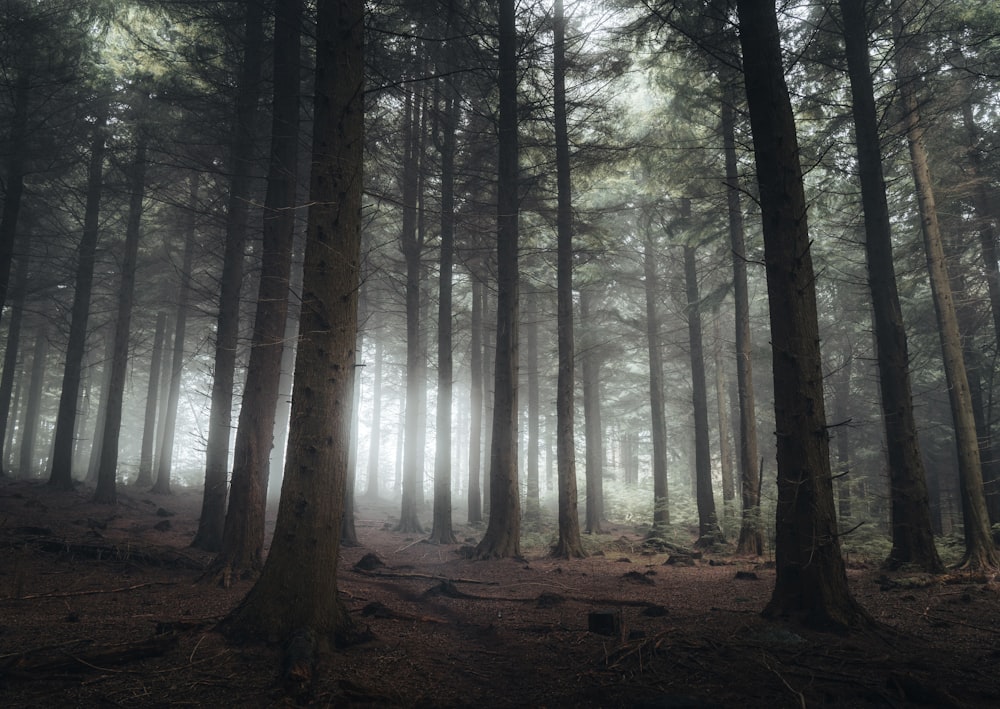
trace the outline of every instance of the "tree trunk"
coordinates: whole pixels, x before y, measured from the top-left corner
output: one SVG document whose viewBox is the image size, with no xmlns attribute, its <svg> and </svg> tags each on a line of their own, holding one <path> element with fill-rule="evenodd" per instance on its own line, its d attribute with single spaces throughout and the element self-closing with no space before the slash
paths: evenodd
<svg viewBox="0 0 1000 709">
<path fill-rule="evenodd" d="M 484 285 L 481 281 L 475 269 L 470 269 L 472 300 L 470 330 L 470 424 L 467 505 L 467 519 L 470 524 L 483 522 L 481 480 L 483 393 L 483 352 L 482 339 L 483 325 L 482 318 Z"/>
<path fill-rule="evenodd" d="M 441 200 L 438 316 L 438 363 L 436 439 L 433 510 L 433 521 L 430 539 L 435 544 L 453 544 L 457 542 L 452 525 L 452 383 L 453 373 L 452 330 L 453 304 L 452 291 L 455 220 L 454 216 L 455 156 L 459 100 L 450 84 L 443 87 L 446 95 L 444 108 L 440 118 L 440 142 L 438 146 L 441 162 Z M 449 3 L 447 37 L 451 35 L 453 4 Z M 449 41 L 449 56 L 454 54 L 451 48 L 453 41 Z"/>
<path fill-rule="evenodd" d="M 358 453 L 358 413 L 360 409 L 361 393 L 360 365 L 356 363 L 351 371 L 352 380 L 351 385 L 351 415 L 348 422 L 348 455 L 344 482 L 343 511 L 341 517 L 341 545 L 345 547 L 360 547 L 355 524 L 355 500 Z M 356 353 L 363 352 L 363 335 L 359 329 L 356 348 Z M 364 316 L 359 312 L 358 321 L 363 322 Z M 358 298 L 363 303 L 363 294 Z"/>
<path fill-rule="evenodd" d="M 17 232 L 18 218 L 20 211 L 30 146 L 27 137 L 28 121 L 30 113 L 30 83 L 26 69 L 16 79 L 13 94 L 13 114 L 10 120 L 10 130 L 8 136 L 7 172 L 4 186 L 4 200 L 2 212 L 0 212 L 0 313 L 6 305 L 10 275 Z"/>
<path fill-rule="evenodd" d="M 663 367 L 657 307 L 659 292 L 656 258 L 651 228 L 647 226 L 643 257 L 650 394 L 653 485 L 654 489 L 653 534 L 662 534 L 666 526 L 670 524 L 667 478 L 667 450 L 663 384 Z"/>
<path fill-rule="evenodd" d="M 372 501 L 377 501 L 380 496 L 380 449 L 382 425 L 382 390 L 383 368 L 383 344 L 381 339 L 376 339 L 375 346 L 373 380 L 373 399 L 371 419 L 371 434 L 369 444 L 369 454 L 367 472 L 367 485 L 365 497 Z"/>
<path fill-rule="evenodd" d="M 834 435 L 836 446 L 836 458 L 837 464 L 834 473 L 837 481 L 835 486 L 838 508 L 838 516 L 843 528 L 845 520 L 850 520 L 852 515 L 850 487 L 851 479 L 850 415 L 849 410 L 851 398 L 851 378 L 853 366 L 853 353 L 849 342 L 845 342 L 843 357 L 832 379 L 834 408 L 833 417 L 836 428 Z"/>
<path fill-rule="evenodd" d="M 733 516 L 733 502 L 735 498 L 735 488 L 733 476 L 732 455 L 730 441 L 726 379 L 722 355 L 721 318 L 717 307 L 713 315 L 713 354 L 715 377 L 716 406 L 717 412 L 719 440 L 719 454 L 724 512 L 724 516 L 728 518 Z"/>
<path fill-rule="evenodd" d="M 221 490 L 206 487 L 199 529 L 192 546 L 209 551 L 220 551 L 212 565 L 230 572 L 242 573 L 260 570 L 265 539 L 265 518 L 270 459 L 273 452 L 274 432 L 287 319 L 295 220 L 299 112 L 300 0 L 284 0 L 275 6 L 274 75 L 270 156 L 263 216 L 261 267 L 251 348 L 237 430 L 228 509 L 222 521 L 216 515 L 225 502 L 212 499 L 218 493 L 225 495 L 224 479 Z"/>
<path fill-rule="evenodd" d="M 603 482 L 604 468 L 604 434 L 601 412 L 601 357 L 593 333 L 592 289 L 585 286 L 579 290 L 579 315 L 583 330 L 581 339 L 582 351 L 580 355 L 582 374 L 582 392 L 584 409 L 586 506 L 585 514 L 587 534 L 602 534 L 602 522 L 604 518 Z"/>
<path fill-rule="evenodd" d="M 777 443 L 778 493 L 775 538 L 776 583 L 764 613 L 770 617 L 793 617 L 810 626 L 842 629 L 870 623 L 870 619 L 850 593 L 836 525 L 823 394 L 823 385 L 815 292 L 815 281 L 810 252 L 804 190 L 793 113 L 783 73 L 776 9 L 773 3 L 738 0 L 739 29 L 761 204 L 770 315 Z"/>
<path fill-rule="evenodd" d="M 161 310 L 157 316 L 147 389 L 138 474 L 134 486 L 148 487 L 152 485 L 153 450 L 156 439 L 156 415 L 158 406 L 159 384 L 163 350 L 163 344 L 166 326 L 166 312 Z"/>
<path fill-rule="evenodd" d="M 113 327 L 111 322 L 101 328 L 99 337 L 103 339 L 104 351 L 101 379 L 100 398 L 95 419 L 94 432 L 91 438 L 92 442 L 86 480 L 89 483 L 95 483 L 97 479 L 104 437 L 110 380 L 114 347 L 114 339 L 113 332 L 107 332 Z"/>
<path fill-rule="evenodd" d="M 195 216 L 199 200 L 199 174 L 193 171 L 189 177 L 189 204 L 185 229 L 185 242 L 180 275 L 177 315 L 174 325 L 173 342 L 173 350 L 170 360 L 169 384 L 167 388 L 166 407 L 162 416 L 163 424 L 162 437 L 157 464 L 157 477 L 151 492 L 167 495 L 170 491 L 170 481 L 176 425 L 184 360 L 188 306 L 191 290 L 191 273 L 193 262 L 196 233 Z"/>
<path fill-rule="evenodd" d="M 27 400 L 21 422 L 22 433 L 20 443 L 18 477 L 23 479 L 35 477 L 36 461 L 35 453 L 43 387 L 46 370 L 46 363 L 48 343 L 48 336 L 44 327 L 37 331 L 33 352 Z"/>
<path fill-rule="evenodd" d="M 406 369 L 406 398 L 402 488 L 400 520 L 396 531 L 420 534 L 423 530 L 418 518 L 418 496 L 422 498 L 424 452 L 420 444 L 423 439 L 419 431 L 422 414 L 423 391 L 426 382 L 422 376 L 423 370 L 420 325 L 420 265 L 422 244 L 419 240 L 418 219 L 419 183 L 419 156 L 423 142 L 419 132 L 420 120 L 420 107 L 412 92 L 408 92 L 406 100 L 404 161 L 402 179 L 402 220 L 400 240 L 406 268 L 405 295 L 407 344 Z"/>
<path fill-rule="evenodd" d="M 912 82 L 911 62 L 903 33 L 902 19 L 898 14 L 894 16 L 898 63 L 898 89 L 900 93 L 918 203 L 932 295 L 934 302 L 956 438 L 965 545 L 965 555 L 958 566 L 967 569 L 988 569 L 1000 566 L 1000 561 L 991 536 L 985 500 L 980 456 L 967 374 L 962 353 L 961 339 L 946 264 L 942 239 L 915 87 Z M 894 6 L 898 11 L 902 3 L 897 1 Z"/>
<path fill-rule="evenodd" d="M 241 605 L 229 617 L 230 628 L 238 635 L 287 638 L 300 630 L 326 641 L 349 621 L 337 597 L 337 571 L 349 425 L 357 329 L 357 290 L 359 286 L 363 136 L 363 3 L 357 0 L 333 0 L 318 4 L 316 78 L 312 172 L 302 304 L 301 335 L 295 372 L 289 448 L 273 542 L 260 577 Z M 338 258 L 328 258 L 331 248 Z"/>
<path fill-rule="evenodd" d="M 97 118 L 91 144 L 83 231 L 78 248 L 77 267 L 69 333 L 59 405 L 55 428 L 49 484 L 64 489 L 73 489 L 72 470 L 82 367 L 86 346 L 86 339 L 94 272 L 96 250 L 100 229 L 99 217 L 103 183 L 103 169 L 106 141 L 107 106 L 103 106 Z"/>
<path fill-rule="evenodd" d="M 121 264 L 121 281 L 119 285 L 117 314 L 115 324 L 114 345 L 108 391 L 106 416 L 97 483 L 93 499 L 95 503 L 116 504 L 119 444 L 126 373 L 128 362 L 132 314 L 135 298 L 135 285 L 145 189 L 146 157 L 146 134 L 140 125 L 137 147 L 129 179 L 130 196 L 125 239 Z"/>
<path fill-rule="evenodd" d="M 520 508 L 517 452 L 518 330 L 519 292 L 518 233 L 519 198 L 518 191 L 518 121 L 517 32 L 514 0 L 499 0 L 499 97 L 497 239 L 497 312 L 492 436 L 490 450 L 490 484 L 489 521 L 487 531 L 475 550 L 477 558 L 503 558 L 520 556 Z"/>
<path fill-rule="evenodd" d="M 699 535 L 696 546 L 710 547 L 724 540 L 716 512 L 712 481 L 712 466 L 710 444 L 710 430 L 708 420 L 708 394 L 705 368 L 700 299 L 695 250 L 693 246 L 684 245 L 683 250 L 686 289 L 688 330 L 689 334 L 695 443 L 696 497 L 699 521 Z M 688 201 L 684 200 L 682 219 L 688 219 L 690 208 Z"/>
<path fill-rule="evenodd" d="M 255 159 L 255 135 L 261 83 L 261 66 L 264 53 L 263 0 L 248 0 L 242 4 L 246 13 L 242 64 L 239 72 L 228 167 L 230 178 L 216 333 L 211 400 L 206 447 L 205 484 L 198 532 L 192 545 L 209 550 L 218 550 L 225 525 L 226 503 L 237 349 L 239 340 L 240 302 L 243 277 L 252 176 Z"/>
<path fill-rule="evenodd" d="M 524 523 L 534 531 L 538 531 L 541 520 L 539 481 L 539 402 L 540 396 L 538 338 L 538 292 L 525 283 L 526 288 L 524 314 L 525 346 L 525 363 L 527 371 L 527 395 L 525 465 L 525 504 L 523 518 Z"/>
<path fill-rule="evenodd" d="M 750 328 L 750 314 L 746 251 L 735 135 L 735 117 L 736 83 L 741 79 L 733 76 L 724 82 L 723 90 L 725 94 L 721 109 L 721 115 L 726 171 L 726 189 L 728 226 L 732 256 L 735 324 L 736 373 L 739 410 L 739 451 L 741 514 L 741 524 L 736 553 L 760 556 L 763 552 L 762 521 L 760 517 L 760 476 L 752 360 L 753 347 Z"/>
<path fill-rule="evenodd" d="M 29 268 L 29 258 L 26 247 L 19 258 L 12 291 L 13 299 L 3 362 L 3 372 L 0 378 L 0 476 L 7 471 L 7 462 L 10 456 L 9 446 L 6 442 L 14 427 L 9 425 L 12 413 L 16 413 L 15 378 L 21 344 L 21 333 Z M 29 231 L 24 230 L 20 241 L 27 247 Z"/>
<path fill-rule="evenodd" d="M 852 95 L 852 101 L 866 233 L 865 244 L 875 332 L 879 377 L 888 459 L 893 547 L 885 564 L 890 568 L 912 563 L 932 572 L 942 571 L 942 565 L 934 543 L 925 470 L 919 449 L 909 374 L 909 355 L 897 288 L 892 250 L 890 222 L 883 171 L 878 123 L 869 55 L 866 19 L 863 0 L 840 0 Z"/>
<path fill-rule="evenodd" d="M 557 185 L 557 326 L 558 348 L 557 401 L 557 457 L 559 538 L 552 555 L 563 558 L 586 557 L 580 536 L 575 458 L 574 403 L 575 382 L 574 359 L 573 286 L 573 227 L 570 154 L 567 120 L 565 35 L 566 27 L 562 0 L 555 0 L 553 17 L 554 103 Z M 534 462 L 537 495 L 537 458 Z M 535 437 L 537 442 L 537 408 L 536 404 Z"/>
</svg>

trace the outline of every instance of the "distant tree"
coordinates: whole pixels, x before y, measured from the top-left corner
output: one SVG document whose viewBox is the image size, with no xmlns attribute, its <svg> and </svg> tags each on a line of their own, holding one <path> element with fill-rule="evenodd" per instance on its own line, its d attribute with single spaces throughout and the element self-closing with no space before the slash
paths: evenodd
<svg viewBox="0 0 1000 709">
<path fill-rule="evenodd" d="M 481 462 L 482 458 L 482 427 L 484 390 L 483 363 L 483 297 L 484 285 L 474 271 L 470 269 L 471 283 L 470 348 L 470 421 L 467 506 L 467 519 L 469 523 L 477 523 L 482 521 Z"/>
<path fill-rule="evenodd" d="M 157 314 L 153 345 L 149 370 L 140 455 L 139 467 L 137 477 L 134 483 L 136 487 L 149 487 L 152 483 L 153 453 L 157 436 L 156 415 L 159 407 L 160 381 L 167 322 L 167 312 L 161 309 Z"/>
<path fill-rule="evenodd" d="M 234 634 L 287 638 L 297 631 L 327 643 L 348 621 L 337 595 L 337 569 L 350 411 L 351 390 L 357 338 L 357 293 L 359 284 L 363 133 L 363 3 L 358 0 L 322 0 L 318 3 L 316 73 L 312 172 L 302 301 L 301 336 L 295 370 L 289 446 L 273 542 L 259 580 L 227 620 Z"/>
<path fill-rule="evenodd" d="M 764 613 L 771 617 L 793 617 L 808 625 L 843 629 L 869 623 L 869 618 L 850 593 L 836 524 L 824 403 L 815 290 L 804 191 L 793 112 L 785 80 L 775 5 L 769 2 L 738 0 L 739 31 L 762 213 L 771 331 L 778 475 L 775 538 L 776 583 Z"/>
<path fill-rule="evenodd" d="M 659 298 L 659 283 L 655 243 L 652 233 L 652 225 L 646 223 L 643 250 L 643 258 L 647 348 L 648 352 L 650 413 L 652 445 L 653 507 L 653 533 L 662 533 L 665 527 L 670 524 L 669 499 L 667 480 L 667 455 L 663 366 L 659 317 L 657 305 Z"/>
</svg>

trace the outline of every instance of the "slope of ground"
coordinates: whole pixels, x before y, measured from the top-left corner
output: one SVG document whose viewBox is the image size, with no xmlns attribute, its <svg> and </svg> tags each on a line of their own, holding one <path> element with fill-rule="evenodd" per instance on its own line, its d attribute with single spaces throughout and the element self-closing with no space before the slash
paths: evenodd
<svg viewBox="0 0 1000 709">
<path fill-rule="evenodd" d="M 586 559 L 566 562 L 546 557 L 544 548 L 527 549 L 525 559 L 482 563 L 463 558 L 460 546 L 432 546 L 417 536 L 394 533 L 388 507 L 360 507 L 357 527 L 362 547 L 343 549 L 339 574 L 342 599 L 370 640 L 320 657 L 309 683 L 283 680 L 282 646 L 229 645 L 213 627 L 247 592 L 249 581 L 224 589 L 197 581 L 211 556 L 190 548 L 200 504 L 196 490 L 161 496 L 126 489 L 117 507 L 93 506 L 86 491 L 58 492 L 38 483 L 0 480 L 0 705 L 7 707 L 108 706 L 135 707 L 214 706 L 501 707 L 1000 706 L 1000 687 L 993 670 L 1000 657 L 1000 595 L 992 578 L 884 576 L 873 566 L 856 565 L 850 572 L 853 592 L 883 626 L 880 632 L 842 636 L 816 633 L 759 619 L 774 580 L 767 562 L 723 556 L 693 559 L 646 547 L 634 529 L 620 526 L 586 542 L 595 553 Z M 464 527 L 459 532 L 465 544 L 473 543 L 482 530 Z"/>
</svg>

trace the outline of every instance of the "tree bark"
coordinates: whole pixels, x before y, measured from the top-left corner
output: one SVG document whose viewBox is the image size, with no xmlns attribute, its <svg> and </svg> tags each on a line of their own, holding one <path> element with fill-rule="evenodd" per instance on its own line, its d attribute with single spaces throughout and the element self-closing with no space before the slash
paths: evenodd
<svg viewBox="0 0 1000 709">
<path fill-rule="evenodd" d="M 810 251 L 805 198 L 793 112 L 784 77 L 775 4 L 753 0 L 738 0 L 739 30 L 761 205 L 770 314 L 777 445 L 778 493 L 775 538 L 776 583 L 764 613 L 767 617 L 792 617 L 810 626 L 843 629 L 870 624 L 870 619 L 850 593 L 836 525 L 824 402 L 814 277 Z"/>
<path fill-rule="evenodd" d="M 29 257 L 26 247 L 19 257 L 12 292 L 13 300 L 5 347 L 2 378 L 0 376 L 0 476 L 7 471 L 7 462 L 10 458 L 9 446 L 6 442 L 14 427 L 9 426 L 12 413 L 16 413 L 15 376 L 17 371 L 18 357 L 21 347 L 21 335 L 29 267 Z M 27 247 L 29 231 L 23 230 L 20 241 Z"/>
<path fill-rule="evenodd" d="M 327 641 L 349 621 L 337 594 L 337 571 L 349 423 L 357 329 L 357 292 L 360 274 L 361 206 L 363 138 L 363 3 L 358 0 L 325 0 L 318 3 L 316 78 L 312 172 L 302 304 L 301 337 L 295 371 L 289 446 L 273 542 L 260 577 L 241 605 L 229 616 L 229 625 L 234 634 L 286 638 L 301 630 Z"/>
<path fill-rule="evenodd" d="M 878 123 L 868 48 L 867 21 L 862 0 L 840 0 L 852 95 L 852 102 L 865 223 L 865 243 L 875 331 L 878 366 L 888 458 L 893 548 L 885 563 L 890 568 L 912 563 L 934 573 L 943 568 L 934 543 L 926 478 L 918 442 L 909 375 L 909 355 L 897 288 L 892 250 L 890 221 L 883 173 Z"/>
<path fill-rule="evenodd" d="M 894 16 L 898 66 L 897 83 L 904 113 L 904 121 L 918 203 L 931 289 L 938 325 L 957 448 L 965 546 L 965 553 L 958 567 L 968 569 L 990 569 L 1000 567 L 1000 561 L 991 535 L 983 485 L 982 470 L 968 379 L 962 351 L 961 338 L 946 263 L 934 192 L 915 87 L 912 82 L 912 62 L 909 48 L 903 35 L 903 19 L 898 12 Z M 896 2 L 893 9 L 899 11 L 904 3 Z"/>
<path fill-rule="evenodd" d="M 519 286 L 518 239 L 518 218 L 519 214 L 517 32 L 514 0 L 499 0 L 499 107 L 498 152 L 497 253 L 497 314 L 492 437 L 490 448 L 490 492 L 488 529 L 474 552 L 478 559 L 520 557 L 520 509 L 517 450 L 518 334 Z"/>
<path fill-rule="evenodd" d="M 236 360 L 239 339 L 240 301 L 243 277 L 252 176 L 255 158 L 255 129 L 261 85 L 261 69 L 264 52 L 263 0 L 247 0 L 243 4 L 246 13 L 242 64 L 239 72 L 228 167 L 230 177 L 216 334 L 211 401 L 206 447 L 205 483 L 198 531 L 193 545 L 208 550 L 218 550 L 225 523 Z"/>
<path fill-rule="evenodd" d="M 88 321 L 91 301 L 96 251 L 100 229 L 99 217 L 103 184 L 103 171 L 106 140 L 107 106 L 102 106 L 98 114 L 91 143 L 83 230 L 77 252 L 77 265 L 70 326 L 58 412 L 55 427 L 49 484 L 62 489 L 73 489 L 72 470 L 82 367 L 85 353 Z"/>
<path fill-rule="evenodd" d="M 21 207 L 27 164 L 29 145 L 27 138 L 31 91 L 28 71 L 24 68 L 16 79 L 13 94 L 13 114 L 11 118 L 8 136 L 9 153 L 7 159 L 7 172 L 4 187 L 4 201 L 0 219 L 0 313 L 6 305 L 11 270 L 17 233 L 18 219 Z"/>
<path fill-rule="evenodd" d="M 132 313 L 135 300 L 135 285 L 145 190 L 147 139 L 144 130 L 140 125 L 135 155 L 129 177 L 130 196 L 125 238 L 121 263 L 121 276 L 114 339 L 114 345 L 109 384 L 105 424 L 97 482 L 93 498 L 94 502 L 105 504 L 116 504 L 119 444 L 126 373 L 128 363 Z"/>
</svg>

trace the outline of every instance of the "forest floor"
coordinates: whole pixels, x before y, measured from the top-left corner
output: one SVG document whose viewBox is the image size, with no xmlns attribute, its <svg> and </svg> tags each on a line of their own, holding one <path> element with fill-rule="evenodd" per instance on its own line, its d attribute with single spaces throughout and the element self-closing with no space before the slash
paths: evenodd
<svg viewBox="0 0 1000 709">
<path fill-rule="evenodd" d="M 390 507 L 359 509 L 357 527 L 361 547 L 343 549 L 338 572 L 342 600 L 360 627 L 371 631 L 368 641 L 321 655 L 311 681 L 304 685 L 283 679 L 281 646 L 229 644 L 214 626 L 248 591 L 250 580 L 225 588 L 198 581 L 211 556 L 190 548 L 200 507 L 199 492 L 189 490 L 162 497 L 126 488 L 115 508 L 91 504 L 88 491 L 57 492 L 40 483 L 0 479 L 0 707 L 340 706 L 345 707 L 749 707 L 1000 706 L 1000 586 L 992 579 L 953 575 L 934 579 L 914 574 L 885 577 L 876 564 L 852 563 L 849 574 L 853 592 L 881 627 L 876 631 L 844 635 L 821 633 L 760 619 L 775 576 L 767 562 L 721 554 L 692 559 L 647 547 L 636 529 L 619 524 L 585 541 L 592 556 L 571 562 L 549 558 L 544 547 L 524 549 L 524 559 L 487 562 L 465 560 L 458 546 L 436 546 L 393 531 Z M 460 526 L 460 541 L 470 545 L 483 530 Z M 366 569 L 355 566 L 371 552 L 383 563 Z M 610 627 L 590 627 L 591 615 Z"/>
</svg>

